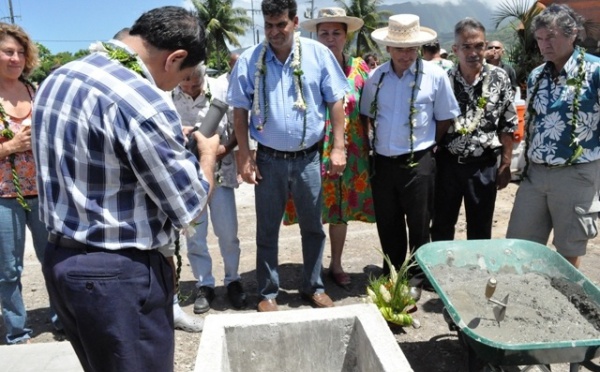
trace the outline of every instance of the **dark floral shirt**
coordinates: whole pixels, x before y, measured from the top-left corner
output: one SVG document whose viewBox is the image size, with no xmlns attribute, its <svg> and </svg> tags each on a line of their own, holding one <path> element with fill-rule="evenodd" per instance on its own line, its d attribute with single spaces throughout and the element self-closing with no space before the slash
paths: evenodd
<svg viewBox="0 0 600 372">
<path fill-rule="evenodd" d="M 455 121 L 443 138 L 441 144 L 454 155 L 468 157 L 481 157 L 485 152 L 502 147 L 499 137 L 499 133 L 511 133 L 516 130 L 518 122 L 514 101 L 514 93 L 508 75 L 503 69 L 484 63 L 483 71 L 473 84 L 468 84 L 462 76 L 458 65 L 447 72 L 462 114 L 454 120 Z M 483 97 L 483 85 L 486 74 L 489 74 L 488 93 L 487 98 Z M 463 128 L 463 134 L 459 133 L 459 128 Z M 484 110 L 479 114 L 477 113 L 480 109 Z"/>
</svg>

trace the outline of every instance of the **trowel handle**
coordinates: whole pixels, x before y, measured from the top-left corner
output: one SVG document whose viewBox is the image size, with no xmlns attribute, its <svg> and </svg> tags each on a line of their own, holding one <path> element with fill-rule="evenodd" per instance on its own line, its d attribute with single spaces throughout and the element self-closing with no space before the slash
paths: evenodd
<svg viewBox="0 0 600 372">
<path fill-rule="evenodd" d="M 495 278 L 490 278 L 486 284 L 485 293 L 486 298 L 488 299 L 492 297 L 494 293 L 496 288 L 497 282 Z"/>
</svg>

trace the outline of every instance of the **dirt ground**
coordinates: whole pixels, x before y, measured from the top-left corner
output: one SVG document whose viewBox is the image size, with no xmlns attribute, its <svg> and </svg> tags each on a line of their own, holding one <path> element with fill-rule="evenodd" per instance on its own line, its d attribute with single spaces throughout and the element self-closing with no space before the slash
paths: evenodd
<svg viewBox="0 0 600 372">
<path fill-rule="evenodd" d="M 393 333 L 415 372 L 466 371 L 467 355 L 455 332 L 450 331 L 442 315 L 443 305 L 436 293 L 424 291 L 418 305 L 418 311 L 414 314 L 421 324 L 420 328 L 394 328 Z M 352 286 L 347 290 L 336 286 L 329 278 L 325 278 L 327 292 L 338 306 L 360 303 L 365 300 L 365 288 L 369 273 L 379 273 L 382 260 L 378 252 L 379 244 L 375 224 L 350 223 L 343 259 L 343 265 L 352 278 Z M 280 265 L 281 291 L 278 302 L 282 311 L 300 308 L 309 308 L 309 304 L 302 300 L 298 294 L 302 264 L 299 232 L 297 226 L 281 227 L 279 260 Z M 246 312 L 254 312 L 257 304 L 255 272 L 255 223 L 253 189 L 248 185 L 242 185 L 237 192 L 239 231 L 242 249 L 240 268 L 243 284 L 249 295 L 249 306 Z M 47 318 L 47 298 L 40 266 L 35 257 L 32 249 L 28 248 L 23 279 L 23 292 L 29 315 L 29 326 L 34 329 L 33 343 L 51 342 L 58 338 L 52 332 L 52 327 Z M 185 372 L 193 370 L 201 335 L 176 331 L 175 372 Z M 207 314 L 234 313 L 226 298 L 223 283 L 223 267 L 215 237 L 211 233 L 209 242 L 218 286 L 216 290 L 217 297 Z M 508 188 L 498 194 L 493 233 L 494 238 L 504 238 L 517 184 L 510 184 Z M 600 283 L 600 237 L 590 241 L 581 271 L 596 284 Z M 194 281 L 185 254 L 181 285 L 183 294 L 190 297 L 181 304 L 185 311 L 193 315 L 193 303 Z M 465 224 L 462 215 L 457 226 L 457 239 L 465 239 Z M 552 371 L 568 371 L 568 365 L 552 365 Z M 329 265 L 329 254 L 327 245 L 323 263 L 325 268 Z M 4 336 L 5 328 L 0 324 L 0 334 Z"/>
</svg>

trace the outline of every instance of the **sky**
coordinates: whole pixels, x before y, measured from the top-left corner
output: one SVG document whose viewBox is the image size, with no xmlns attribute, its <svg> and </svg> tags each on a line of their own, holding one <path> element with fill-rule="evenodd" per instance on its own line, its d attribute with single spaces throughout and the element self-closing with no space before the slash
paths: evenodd
<svg viewBox="0 0 600 372">
<path fill-rule="evenodd" d="M 15 22 L 25 29 L 35 42 L 39 42 L 45 46 L 54 54 L 65 51 L 75 52 L 81 49 L 87 49 L 92 42 L 110 39 L 115 33 L 124 27 L 130 26 L 144 12 L 159 6 L 174 5 L 192 9 L 191 1 L 187 0 L 34 0 L 12 0 L 13 13 Z M 248 9 L 260 9 L 261 0 L 234 0 L 234 6 Z M 0 0 L 0 19 L 4 22 L 10 22 L 9 0 Z M 311 6 L 311 0 L 297 0 L 299 9 L 298 14 L 301 21 L 305 20 L 303 15 L 305 10 Z M 263 20 L 261 14 L 255 14 L 255 24 L 261 39 L 263 34 Z M 243 46 L 249 46 L 253 44 L 253 34 L 249 32 L 239 40 Z M 312 0 L 316 7 L 334 6 L 334 0 Z M 438 3 L 449 2 L 458 3 L 462 0 L 418 0 L 422 3 Z M 390 4 L 409 0 L 384 0 L 382 4 Z M 247 16 L 252 16 L 250 10 Z"/>
</svg>

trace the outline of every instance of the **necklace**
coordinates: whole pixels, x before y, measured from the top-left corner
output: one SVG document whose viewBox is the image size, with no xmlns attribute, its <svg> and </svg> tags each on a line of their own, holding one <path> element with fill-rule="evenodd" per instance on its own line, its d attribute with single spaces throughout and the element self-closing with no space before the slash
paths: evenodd
<svg viewBox="0 0 600 372">
<path fill-rule="evenodd" d="M 479 125 L 485 112 L 485 107 L 489 98 L 489 88 L 490 80 L 489 66 L 484 63 L 482 74 L 483 74 L 482 91 L 475 107 L 475 113 L 470 121 L 467 117 L 468 109 L 465 109 L 465 113 L 460 115 L 454 119 L 454 127 L 456 132 L 463 136 L 472 133 Z M 452 90 L 454 90 L 454 79 L 451 79 Z M 457 71 L 459 71 L 457 67 Z"/>
<path fill-rule="evenodd" d="M 421 58 L 419 57 L 416 61 L 414 75 L 414 81 L 410 82 L 411 90 L 411 97 L 409 103 L 410 104 L 409 109 L 408 121 L 410 141 L 410 151 L 407 165 L 412 168 L 418 165 L 414 160 L 414 143 L 416 139 L 414 135 L 414 128 L 416 124 L 414 116 L 418 113 L 418 111 L 415 106 L 416 97 L 418 89 L 418 78 L 421 71 Z M 383 84 L 384 73 L 382 73 L 378 81 L 376 91 L 372 103 L 371 101 L 370 112 L 373 118 L 373 149 L 375 149 L 377 144 L 378 110 L 378 98 L 380 90 Z"/>
<path fill-rule="evenodd" d="M 8 156 L 8 158 L 11 166 L 12 180 L 13 185 L 17 194 L 16 200 L 23 209 L 27 211 L 31 211 L 30 207 L 26 202 L 22 192 L 19 175 L 17 171 L 15 162 L 17 154 L 13 153 Z M 2 121 L 3 127 L 0 133 L 0 135 L 8 140 L 14 139 L 14 132 L 10 129 L 9 124 L 10 124 L 9 117 L 4 108 L 0 102 L 0 121 Z M 29 90 L 30 83 L 24 81 L 24 83 Z"/>
<path fill-rule="evenodd" d="M 573 98 L 571 105 L 572 116 L 569 124 L 570 130 L 570 141 L 569 145 L 573 150 L 572 154 L 563 165 L 556 166 L 566 166 L 570 165 L 582 155 L 584 150 L 580 143 L 575 130 L 578 126 L 578 115 L 580 107 L 580 99 L 582 86 L 586 76 L 584 59 L 586 49 L 577 47 L 579 53 L 577 57 L 577 76 L 567 80 L 566 85 L 574 87 Z M 528 170 L 530 164 L 528 155 L 531 144 L 530 133 L 534 118 L 537 114 L 533 104 L 534 99 L 538 92 L 542 79 L 546 77 L 544 68 L 537 77 L 532 90 L 532 94 L 527 98 L 527 107 L 525 125 L 525 166 L 521 175 L 521 179 L 526 179 Z"/>
<path fill-rule="evenodd" d="M 268 40 L 265 39 L 256 64 L 256 68 L 254 84 L 253 111 L 254 115 L 258 117 L 258 124 L 255 129 L 262 131 L 268 120 L 268 105 L 266 84 L 267 68 L 265 61 L 268 44 Z M 294 46 L 292 62 L 290 64 L 293 70 L 293 76 L 296 99 L 293 106 L 297 109 L 303 111 L 303 132 L 300 147 L 305 149 L 306 145 L 305 140 L 307 126 L 306 123 L 306 111 L 307 107 L 305 102 L 301 77 L 303 74 L 301 67 L 301 45 L 299 33 L 294 34 Z M 264 114 L 261 118 L 260 91 L 261 80 L 262 82 L 262 93 Z"/>
</svg>

